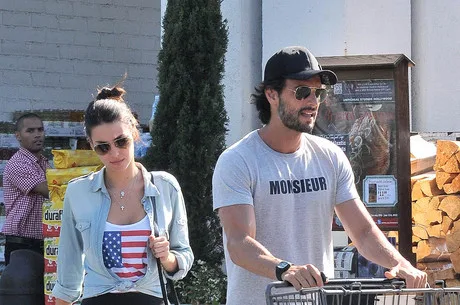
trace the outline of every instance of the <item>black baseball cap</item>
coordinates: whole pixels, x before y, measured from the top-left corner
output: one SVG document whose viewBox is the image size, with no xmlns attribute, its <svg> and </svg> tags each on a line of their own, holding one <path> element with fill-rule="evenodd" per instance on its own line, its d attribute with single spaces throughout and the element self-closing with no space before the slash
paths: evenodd
<svg viewBox="0 0 460 305">
<path fill-rule="evenodd" d="M 322 70 L 316 59 L 313 55 L 307 48 L 299 46 L 290 46 L 282 49 L 273 55 L 266 63 L 264 75 L 264 82 L 282 79 L 287 79 L 306 80 L 316 75 L 320 76 L 322 84 L 329 85 L 333 85 L 337 83 L 337 77 L 335 73 L 329 70 Z"/>
</svg>

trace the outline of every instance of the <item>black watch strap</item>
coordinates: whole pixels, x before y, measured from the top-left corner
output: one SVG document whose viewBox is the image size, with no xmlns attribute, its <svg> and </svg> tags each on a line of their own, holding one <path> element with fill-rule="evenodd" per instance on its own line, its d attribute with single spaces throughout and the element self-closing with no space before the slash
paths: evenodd
<svg viewBox="0 0 460 305">
<path fill-rule="evenodd" d="M 283 281 L 282 276 L 283 273 L 289 269 L 292 265 L 290 262 L 285 261 L 281 261 L 276 267 L 276 277 L 279 281 Z"/>
</svg>

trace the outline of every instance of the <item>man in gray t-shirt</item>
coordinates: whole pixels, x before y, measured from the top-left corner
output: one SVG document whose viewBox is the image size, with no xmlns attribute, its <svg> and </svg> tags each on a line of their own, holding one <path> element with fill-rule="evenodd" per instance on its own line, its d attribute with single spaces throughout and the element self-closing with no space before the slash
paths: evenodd
<svg viewBox="0 0 460 305">
<path fill-rule="evenodd" d="M 388 268 L 387 276 L 405 278 L 409 287 L 423 287 L 426 282 L 426 274 L 410 265 L 387 240 L 375 224 L 357 194 L 350 165 L 341 149 L 327 140 L 310 134 L 314 125 L 319 104 L 325 96 L 325 85 L 334 85 L 338 80 L 332 71 L 322 70 L 315 58 L 305 47 L 289 47 L 281 50 L 270 58 L 265 67 L 264 81 L 258 87 L 252 97 L 264 127 L 252 132 L 230 147 L 219 157 L 213 177 L 213 191 L 214 209 L 218 211 L 223 228 L 226 263 L 228 278 L 227 305 L 265 304 L 264 292 L 267 284 L 275 279 L 289 281 L 297 289 L 303 287 L 322 286 L 321 270 L 329 277 L 333 277 L 332 218 L 335 210 L 349 236 L 362 254 L 368 259 Z"/>
</svg>

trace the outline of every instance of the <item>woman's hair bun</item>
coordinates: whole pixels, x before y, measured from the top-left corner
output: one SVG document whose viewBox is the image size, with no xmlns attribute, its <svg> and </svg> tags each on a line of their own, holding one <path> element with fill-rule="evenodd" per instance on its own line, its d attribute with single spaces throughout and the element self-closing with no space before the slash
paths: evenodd
<svg viewBox="0 0 460 305">
<path fill-rule="evenodd" d="M 96 100 L 110 99 L 119 101 L 123 102 L 123 96 L 126 92 L 123 88 L 115 86 L 116 87 L 111 88 L 107 87 L 104 87 L 98 90 L 98 93 L 96 97 Z"/>
</svg>

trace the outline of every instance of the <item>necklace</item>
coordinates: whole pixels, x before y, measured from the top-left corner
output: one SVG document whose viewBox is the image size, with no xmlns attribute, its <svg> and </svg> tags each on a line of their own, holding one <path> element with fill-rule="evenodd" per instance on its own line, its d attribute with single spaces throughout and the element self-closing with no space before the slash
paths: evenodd
<svg viewBox="0 0 460 305">
<path fill-rule="evenodd" d="M 121 201 L 131 190 L 134 184 L 134 183 L 137 179 L 137 173 L 136 176 L 132 179 L 128 189 L 126 191 L 124 190 L 120 190 L 119 195 L 119 197 L 120 201 L 116 200 L 117 204 L 119 205 L 121 210 L 124 211 L 125 207 L 125 206 Z"/>
</svg>

